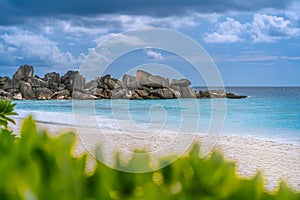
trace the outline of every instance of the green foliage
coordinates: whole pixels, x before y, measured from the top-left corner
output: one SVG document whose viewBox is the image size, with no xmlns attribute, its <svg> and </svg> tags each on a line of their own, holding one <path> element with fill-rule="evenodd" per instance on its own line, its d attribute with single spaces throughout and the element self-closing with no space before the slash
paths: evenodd
<svg viewBox="0 0 300 200">
<path fill-rule="evenodd" d="M 14 106 L 17 104 L 13 104 L 12 101 L 8 100 L 4 100 L 0 98 L 0 128 L 7 128 L 8 124 L 8 122 L 15 124 L 15 121 L 7 116 L 13 115 L 17 115 L 18 114 L 13 111 L 14 110 Z"/>
<path fill-rule="evenodd" d="M 184 200 L 195 199 L 213 200 L 217 199 L 222 200 L 248 199 L 255 200 L 261 199 L 292 200 L 300 200 L 300 193 L 291 190 L 283 181 L 277 191 L 271 193 L 264 190 L 264 178 L 260 173 L 253 177 L 247 179 L 238 177 L 236 173 L 235 164 L 224 160 L 222 155 L 216 151 L 206 158 L 199 158 L 199 145 L 194 145 L 188 155 L 180 158 L 175 162 L 162 169 L 151 172 L 138 174 L 121 172 L 110 168 L 98 162 L 93 172 L 87 173 L 87 153 L 80 156 L 73 156 L 73 150 L 76 139 L 75 134 L 70 132 L 52 137 L 45 131 L 38 131 L 34 120 L 30 117 L 23 121 L 20 137 L 14 137 L 11 132 L 6 129 L 0 129 L 0 200 L 44 199 L 66 200 L 115 199 L 180 199 Z M 149 166 L 149 156 L 133 157 L 127 164 L 121 162 L 118 156 L 116 156 L 116 164 L 125 168 L 136 166 Z"/>
</svg>

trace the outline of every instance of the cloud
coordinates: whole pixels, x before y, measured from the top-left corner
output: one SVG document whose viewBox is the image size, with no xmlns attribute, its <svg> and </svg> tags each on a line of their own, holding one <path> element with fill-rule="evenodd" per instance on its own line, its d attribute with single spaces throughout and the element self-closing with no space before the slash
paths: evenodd
<svg viewBox="0 0 300 200">
<path fill-rule="evenodd" d="M 157 18 L 151 16 L 147 16 L 121 15 L 112 14 L 110 15 L 101 15 L 89 17 L 82 17 L 78 16 L 74 17 L 66 17 L 63 19 L 51 19 L 47 18 L 41 19 L 32 19 L 30 23 L 25 25 L 28 27 L 37 28 L 43 33 L 50 35 L 55 33 L 60 32 L 67 34 L 79 36 L 90 35 L 98 35 L 109 34 L 113 30 L 116 32 L 120 32 L 133 29 L 147 27 L 166 27 L 176 29 L 184 27 L 192 27 L 197 25 L 200 17 L 192 14 L 188 16 L 177 17 L 177 16 Z M 205 15 L 201 15 L 201 19 L 205 18 Z M 211 18 L 211 15 L 206 16 L 207 19 Z"/>
<path fill-rule="evenodd" d="M 146 47 L 144 50 L 145 54 L 150 58 L 155 59 L 162 60 L 164 59 L 161 53 L 156 52 L 151 49 L 150 47 Z"/>
<path fill-rule="evenodd" d="M 31 61 L 35 60 L 37 62 L 41 61 L 50 65 L 62 65 L 69 66 L 76 65 L 80 64 L 84 57 L 84 55 L 80 55 L 78 58 L 74 58 L 74 56 L 69 52 L 64 52 L 59 48 L 57 43 L 50 40 L 42 35 L 27 31 L 21 30 L 16 30 L 11 33 L 7 33 L 0 35 L 0 40 L 2 40 L 2 45 L 6 50 L 7 58 L 14 62 L 31 60 Z"/>
<path fill-rule="evenodd" d="M 120 33 L 119 34 L 111 33 L 112 34 L 103 35 L 99 37 L 94 40 L 97 44 L 104 42 L 106 43 L 106 46 L 121 46 L 119 45 L 128 46 L 136 46 L 147 45 L 148 43 L 139 37 L 131 36 L 132 35 L 127 35 Z"/>
<path fill-rule="evenodd" d="M 189 0 L 185 1 L 177 0 L 169 0 L 159 1 L 161 0 L 143 1 L 129 0 L 125 1 L 121 0 L 101 0 L 103 1 L 95 0 L 84 1 L 80 0 L 50 1 L 29 0 L 25 1 L 14 1 L 2 0 L 0 3 L 2 9 L 0 11 L 0 24 L 4 25 L 20 23 L 26 22 L 27 20 L 35 17 L 58 18 L 65 16 L 84 16 L 89 17 L 97 15 L 115 14 L 130 15 L 141 15 L 158 17 L 181 16 L 192 12 L 203 13 L 225 13 L 235 11 L 245 11 L 245 12 L 262 10 L 266 8 L 279 9 L 285 9 L 291 4 L 292 0 L 280 1 L 261 0 L 243 1 L 213 0 L 209 1 Z"/>
<path fill-rule="evenodd" d="M 240 22 L 232 18 L 227 17 L 225 22 L 217 22 L 215 31 L 211 33 L 205 32 L 203 40 L 208 43 L 230 43 L 237 42 L 245 40 L 256 42 L 272 42 L 277 41 L 283 39 L 288 39 L 292 37 L 297 37 L 300 33 L 300 29 L 293 24 L 290 20 L 280 16 L 271 15 L 263 14 L 255 14 L 251 22 L 240 23 Z"/>
<path fill-rule="evenodd" d="M 206 33 L 203 39 L 204 39 L 205 42 L 212 43 L 228 43 L 240 41 L 242 40 L 241 37 L 247 26 L 247 24 L 241 24 L 240 22 L 228 17 L 227 17 L 225 22 L 220 22 L 222 23 L 217 24 L 217 31 L 212 33 Z"/>
<path fill-rule="evenodd" d="M 300 56 L 283 56 L 280 58 L 287 60 L 296 61 L 300 61 Z"/>
<path fill-rule="evenodd" d="M 293 27 L 291 22 L 287 19 L 285 19 L 282 17 L 275 16 L 271 15 L 260 14 L 256 14 L 251 25 L 251 31 L 250 29 L 251 38 L 252 38 L 254 42 L 271 42 L 276 41 L 282 39 L 286 39 L 294 36 L 298 36 L 300 32 L 300 29 L 298 28 Z"/>
</svg>

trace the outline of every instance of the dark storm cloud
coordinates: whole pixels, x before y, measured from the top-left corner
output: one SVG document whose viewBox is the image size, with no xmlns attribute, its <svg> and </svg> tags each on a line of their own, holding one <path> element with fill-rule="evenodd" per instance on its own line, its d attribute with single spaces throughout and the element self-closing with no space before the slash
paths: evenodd
<svg viewBox="0 0 300 200">
<path fill-rule="evenodd" d="M 231 1 L 225 0 L 212 0 L 208 1 L 198 0 L 189 0 L 185 1 L 177 0 L 150 0 L 146 1 L 138 0 L 72 0 L 56 0 L 52 1 L 30 0 L 0 0 L 0 25 L 5 25 L 22 23 L 28 19 L 35 17 L 49 17 L 53 18 L 66 15 L 87 16 L 105 14 L 112 14 L 116 13 L 121 14 L 158 16 L 159 17 L 174 15 L 181 15 L 190 12 L 211 13 L 209 12 L 224 13 L 231 11 L 253 11 L 267 8 L 284 9 L 289 5 L 291 0 L 281 1 L 283 0 L 261 0 L 245 1 L 235 0 Z"/>
</svg>

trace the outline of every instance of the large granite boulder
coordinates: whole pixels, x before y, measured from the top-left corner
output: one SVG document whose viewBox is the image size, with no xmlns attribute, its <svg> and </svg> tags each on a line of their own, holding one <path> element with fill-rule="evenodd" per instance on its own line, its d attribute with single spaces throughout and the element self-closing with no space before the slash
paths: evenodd
<svg viewBox="0 0 300 200">
<path fill-rule="evenodd" d="M 173 86 L 168 88 L 170 89 L 168 90 L 171 90 L 175 97 L 176 98 L 182 98 L 180 91 L 181 91 L 180 86 Z"/>
<path fill-rule="evenodd" d="M 202 90 L 204 91 L 199 91 L 199 95 L 198 93 L 197 96 L 199 98 L 226 98 L 226 92 L 223 90 Z"/>
<path fill-rule="evenodd" d="M 195 92 L 193 91 L 191 87 L 190 88 L 191 83 L 190 81 L 186 79 L 182 79 L 178 80 L 177 79 L 173 79 L 170 86 L 174 93 L 177 98 L 195 98 L 196 96 Z"/>
<path fill-rule="evenodd" d="M 233 99 L 238 99 L 247 98 L 247 96 L 243 95 L 237 95 L 233 93 L 226 93 L 226 98 Z"/>
<path fill-rule="evenodd" d="M 0 89 L 3 89 L 3 87 L 6 83 L 6 81 L 10 78 L 8 77 L 1 77 L 0 75 Z"/>
<path fill-rule="evenodd" d="M 138 87 L 138 83 L 135 76 L 127 75 L 129 74 L 124 74 L 122 78 L 122 82 L 127 88 L 133 90 L 131 89 L 136 89 Z"/>
<path fill-rule="evenodd" d="M 86 83 L 84 88 L 86 89 L 93 90 L 97 88 L 97 83 L 99 80 L 99 78 L 95 78 L 95 79 Z"/>
<path fill-rule="evenodd" d="M 151 95 L 164 99 L 171 99 L 175 97 L 174 93 L 169 89 L 167 88 L 156 88 L 158 89 L 151 90 L 150 93 Z"/>
<path fill-rule="evenodd" d="M 34 68 L 31 66 L 27 65 L 23 65 L 21 66 L 20 66 L 16 73 L 13 75 L 13 79 L 16 80 L 20 80 L 27 81 L 29 77 L 30 78 L 33 77 L 34 72 Z"/>
<path fill-rule="evenodd" d="M 172 80 L 170 85 L 173 86 L 175 86 L 186 87 L 191 85 L 191 83 L 188 79 L 184 79 L 176 80 L 178 79 L 174 79 Z"/>
<path fill-rule="evenodd" d="M 4 77 L 3 82 L 1 82 L 1 89 L 2 89 L 12 94 L 19 92 L 20 85 L 18 80 L 11 79 L 7 77 Z"/>
<path fill-rule="evenodd" d="M 136 77 L 137 82 L 141 85 L 144 86 L 148 87 L 157 88 L 168 87 L 169 85 L 169 80 L 164 78 L 160 76 L 156 76 L 142 70 L 137 70 Z"/>
<path fill-rule="evenodd" d="M 0 99 L 11 99 L 12 97 L 10 93 L 3 91 L 5 90 L 0 89 Z"/>
<path fill-rule="evenodd" d="M 73 91 L 72 96 L 73 99 L 84 100 L 92 100 L 97 99 L 97 97 L 93 95 L 89 94 L 86 94 L 76 90 L 77 91 Z"/>
<path fill-rule="evenodd" d="M 170 88 L 173 92 L 176 98 L 196 98 L 196 94 L 192 89 L 190 86 L 185 86 L 171 85 Z"/>
<path fill-rule="evenodd" d="M 106 76 L 100 78 L 100 82 L 104 83 L 103 84 L 99 84 L 104 88 L 107 89 L 112 90 L 116 88 L 120 88 L 121 83 L 120 82 L 118 79 L 112 78 L 111 77 L 108 73 L 107 75 L 104 75 Z"/>
<path fill-rule="evenodd" d="M 48 88 L 53 91 L 57 91 L 59 87 L 61 82 L 61 78 L 59 74 L 55 72 L 53 72 L 45 74 L 44 79 L 44 80 L 47 84 Z"/>
<path fill-rule="evenodd" d="M 151 93 L 147 91 L 149 90 L 142 89 L 139 89 L 135 90 L 135 93 L 139 96 L 146 99 L 150 94 Z"/>
<path fill-rule="evenodd" d="M 61 79 L 61 83 L 64 84 L 65 88 L 71 92 L 74 90 L 80 90 L 84 89 L 84 87 L 86 83 L 86 79 L 77 71 L 75 71 L 69 70 Z"/>
<path fill-rule="evenodd" d="M 186 86 L 188 87 L 180 87 L 180 90 L 181 98 L 196 98 L 196 93 L 191 89 L 193 88 Z"/>
<path fill-rule="evenodd" d="M 13 96 L 13 100 L 23 100 L 22 94 L 20 93 L 18 93 Z"/>
<path fill-rule="evenodd" d="M 126 93 L 128 92 L 124 89 L 114 89 L 116 90 L 112 90 L 112 94 L 111 98 L 117 99 L 121 99 L 126 98 Z"/>
<path fill-rule="evenodd" d="M 68 99 L 70 96 L 70 92 L 67 90 L 63 90 L 55 92 L 50 96 L 50 99 Z"/>
<path fill-rule="evenodd" d="M 20 81 L 20 90 L 23 98 L 24 97 L 26 99 L 36 99 L 36 97 L 35 93 L 32 88 L 30 84 L 30 83 L 24 81 Z"/>
<path fill-rule="evenodd" d="M 197 98 L 223 98 L 236 99 L 247 98 L 247 96 L 242 95 L 238 95 L 231 93 L 226 93 L 226 91 L 222 90 L 202 90 L 204 91 L 199 91 L 198 95 L 197 93 Z"/>
<path fill-rule="evenodd" d="M 26 82 L 30 83 L 33 88 L 40 87 L 47 87 L 47 82 L 46 82 L 43 80 L 37 77 L 31 77 L 33 78 L 28 78 L 28 81 Z"/>
<path fill-rule="evenodd" d="M 34 89 L 35 95 L 36 95 L 36 99 L 41 100 L 45 100 L 50 99 L 51 96 L 53 92 L 49 89 L 45 87 L 38 87 Z"/>
</svg>

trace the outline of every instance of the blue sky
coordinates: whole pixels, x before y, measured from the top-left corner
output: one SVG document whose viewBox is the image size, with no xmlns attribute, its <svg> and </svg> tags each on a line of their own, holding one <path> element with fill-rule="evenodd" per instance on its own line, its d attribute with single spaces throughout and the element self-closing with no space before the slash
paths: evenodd
<svg viewBox="0 0 300 200">
<path fill-rule="evenodd" d="M 118 0 L 105 1 L 101 0 L 92 0 L 84 1 L 80 0 L 51 1 L 29 0 L 20 1 L 14 0 L 0 0 L 0 76 L 6 75 L 11 76 L 18 67 L 23 64 L 29 64 L 35 67 L 35 73 L 41 76 L 47 72 L 56 71 L 62 74 L 69 69 L 77 70 L 81 63 L 97 44 L 116 34 L 137 28 L 150 27 L 161 27 L 173 29 L 187 35 L 204 47 L 213 59 L 221 72 L 225 85 L 232 86 L 300 86 L 300 2 L 296 0 L 288 0 L 284 1 L 274 0 L 233 1 L 221 0 L 202 1 L 196 0 L 181 1 L 177 0 L 152 1 Z M 145 62 L 152 62 L 163 63 L 166 55 L 154 49 L 147 49 L 143 51 L 145 58 Z M 201 84 L 192 74 L 186 73 L 187 78 L 191 79 L 193 85 Z M 109 72 L 118 75 L 117 67 Z M 183 74 L 187 69 L 182 69 Z M 132 63 L 127 61 L 128 66 Z"/>
</svg>

